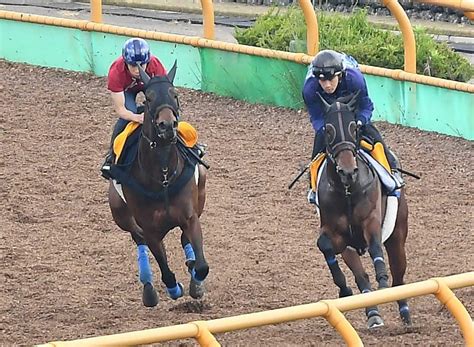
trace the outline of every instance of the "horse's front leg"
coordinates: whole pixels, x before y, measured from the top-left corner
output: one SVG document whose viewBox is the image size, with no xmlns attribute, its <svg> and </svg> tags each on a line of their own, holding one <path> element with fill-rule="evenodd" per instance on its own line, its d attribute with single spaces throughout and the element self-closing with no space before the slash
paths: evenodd
<svg viewBox="0 0 474 347">
<path fill-rule="evenodd" d="M 198 215 L 194 213 L 181 228 L 185 238 L 182 237 L 182 244 L 185 239 L 190 241 L 191 245 L 187 244 L 183 244 L 187 260 L 189 257 L 189 253 L 193 252 L 194 258 L 194 266 L 192 266 L 192 262 L 188 263 L 188 267 L 191 273 L 190 292 L 191 297 L 196 299 L 201 298 L 204 294 L 204 282 L 209 272 L 209 267 L 204 257 L 203 246 L 202 231 Z"/>
<path fill-rule="evenodd" d="M 369 245 L 368 250 L 373 263 L 375 269 L 376 279 L 378 283 L 378 289 L 389 288 L 388 281 L 388 275 L 384 258 L 381 239 L 381 222 L 374 218 L 369 222 L 367 223 L 366 230 L 369 232 L 366 236 Z"/>
<path fill-rule="evenodd" d="M 342 256 L 346 264 L 350 269 L 354 275 L 356 283 L 361 293 L 366 293 L 371 292 L 371 287 L 368 274 L 366 272 L 362 264 L 360 257 L 356 252 L 356 251 L 350 248 L 346 248 L 342 253 Z M 369 330 L 370 329 L 385 325 L 381 317 L 377 306 L 366 307 L 365 311 L 367 318 L 367 322 Z"/>
<path fill-rule="evenodd" d="M 109 203 L 114 221 L 123 230 L 130 232 L 133 240 L 137 246 L 138 258 L 139 279 L 143 285 L 142 301 L 145 307 L 155 307 L 158 303 L 158 297 L 156 291 L 153 286 L 153 277 L 148 256 L 148 248 L 143 237 L 143 230 L 139 227 L 124 200 L 119 195 L 113 185 L 112 181 L 110 181 L 109 190 Z"/>
<path fill-rule="evenodd" d="M 176 300 L 184 295 L 184 289 L 182 284 L 177 282 L 175 275 L 171 270 L 168 265 L 168 263 L 165 246 L 162 238 L 151 238 L 147 240 L 148 245 L 152 252 L 155 258 L 158 263 L 161 273 L 162 277 L 161 278 L 166 287 L 167 294 L 171 299 Z"/>
<path fill-rule="evenodd" d="M 326 234 L 322 228 L 320 235 L 317 241 L 317 245 L 319 249 L 323 254 L 332 275 L 334 283 L 340 288 L 339 297 L 344 297 L 349 296 L 353 294 L 352 290 L 348 287 L 346 283 L 346 279 L 339 266 L 338 262 L 336 258 L 336 253 L 334 247 L 333 242 L 327 234 Z"/>
</svg>

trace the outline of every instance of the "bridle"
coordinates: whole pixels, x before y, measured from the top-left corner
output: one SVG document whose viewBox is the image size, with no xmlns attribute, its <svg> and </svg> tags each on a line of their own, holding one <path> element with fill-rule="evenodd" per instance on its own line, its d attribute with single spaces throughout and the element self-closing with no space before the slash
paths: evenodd
<svg viewBox="0 0 474 347">
<path fill-rule="evenodd" d="M 157 180 L 152 177 L 152 180 L 158 183 L 166 190 L 173 178 L 177 176 L 178 164 L 175 169 L 170 175 L 169 164 L 169 157 L 172 146 L 176 145 L 178 140 L 178 106 L 177 97 L 175 100 L 177 105 L 172 105 L 171 102 L 166 102 L 153 109 L 153 113 L 150 111 L 155 100 L 150 100 L 147 95 L 146 91 L 151 86 L 158 83 L 162 83 L 173 84 L 167 80 L 155 80 L 151 79 L 149 83 L 145 86 L 145 95 L 146 99 L 144 104 L 145 110 L 144 125 L 141 130 L 141 138 L 146 141 L 150 150 L 157 153 L 157 159 L 160 165 L 162 179 Z M 175 119 L 171 121 L 164 121 L 158 122 L 154 116 L 159 115 L 162 110 L 169 108 L 174 115 Z M 151 133 L 149 137 L 144 129 L 151 128 Z M 143 167 L 139 156 L 138 164 L 141 169 Z"/>
</svg>

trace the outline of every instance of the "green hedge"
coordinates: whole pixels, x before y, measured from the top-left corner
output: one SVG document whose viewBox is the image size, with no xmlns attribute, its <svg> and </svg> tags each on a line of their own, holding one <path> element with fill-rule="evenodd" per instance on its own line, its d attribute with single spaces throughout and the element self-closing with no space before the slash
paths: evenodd
<svg viewBox="0 0 474 347">
<path fill-rule="evenodd" d="M 357 10 L 349 16 L 345 15 L 318 13 L 319 41 L 320 49 L 332 49 L 352 55 L 360 64 L 396 69 L 403 69 L 404 57 L 403 37 L 396 33 L 378 28 L 374 24 L 369 22 L 365 11 Z M 291 43 L 294 51 L 305 52 L 306 26 L 304 16 L 300 8 L 295 6 L 290 6 L 287 11 L 281 12 L 276 8 L 259 17 L 253 27 L 246 29 L 236 28 L 235 35 L 238 42 L 242 44 L 279 50 L 288 51 Z M 466 82 L 474 75 L 474 69 L 464 57 L 458 54 L 445 44 L 436 42 L 423 28 L 414 27 L 417 52 L 417 73 L 452 80 Z M 294 42 L 300 43 L 295 49 Z"/>
</svg>

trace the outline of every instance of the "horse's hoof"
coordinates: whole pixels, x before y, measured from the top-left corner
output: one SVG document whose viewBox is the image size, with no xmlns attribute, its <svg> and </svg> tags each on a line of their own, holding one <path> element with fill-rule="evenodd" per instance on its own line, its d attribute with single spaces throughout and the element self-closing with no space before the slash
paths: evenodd
<svg viewBox="0 0 474 347">
<path fill-rule="evenodd" d="M 184 296 L 184 286 L 180 283 L 178 282 L 176 287 L 171 289 L 167 288 L 166 289 L 168 295 L 172 300 L 176 300 L 179 298 Z"/>
<path fill-rule="evenodd" d="M 345 297 L 352 296 L 353 294 L 353 292 L 351 288 L 350 287 L 346 287 L 342 289 L 340 289 L 339 294 L 339 296 L 340 298 Z"/>
<path fill-rule="evenodd" d="M 405 326 L 409 327 L 413 325 L 412 324 L 409 309 L 408 311 L 408 307 L 404 310 L 400 310 L 400 315 L 401 319 Z"/>
<path fill-rule="evenodd" d="M 389 288 L 389 284 L 387 280 L 380 280 L 379 284 L 378 289 L 382 289 Z"/>
<path fill-rule="evenodd" d="M 205 292 L 205 288 L 204 281 L 200 282 L 197 281 L 192 278 L 191 277 L 189 288 L 189 295 L 194 299 L 200 299 L 204 296 Z"/>
<path fill-rule="evenodd" d="M 373 329 L 384 326 L 384 323 L 380 315 L 373 315 L 367 319 L 367 325 L 369 329 Z"/>
<path fill-rule="evenodd" d="M 150 284 L 149 282 L 144 285 L 143 289 L 142 298 L 143 305 L 146 307 L 153 307 L 157 305 L 159 301 L 158 295 L 157 295 L 156 291 L 151 283 Z"/>
</svg>

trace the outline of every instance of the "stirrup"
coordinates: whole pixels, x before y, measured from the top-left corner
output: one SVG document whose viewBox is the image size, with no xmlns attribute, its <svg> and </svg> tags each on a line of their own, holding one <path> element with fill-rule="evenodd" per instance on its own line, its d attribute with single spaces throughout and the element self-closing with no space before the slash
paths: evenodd
<svg viewBox="0 0 474 347">
<path fill-rule="evenodd" d="M 399 170 L 395 169 L 392 170 L 392 175 L 395 180 L 397 184 L 397 189 L 404 187 L 406 184 L 402 176 L 402 175 Z"/>
<path fill-rule="evenodd" d="M 106 179 L 108 180 L 112 178 L 110 174 L 110 165 L 106 164 L 104 164 L 101 169 L 101 176 Z"/>
<path fill-rule="evenodd" d="M 311 188 L 308 192 L 307 199 L 310 204 L 312 204 L 316 205 L 316 192 L 314 192 Z"/>
<path fill-rule="evenodd" d="M 206 153 L 207 147 L 208 147 L 207 144 L 202 143 L 198 143 L 195 145 L 198 151 L 198 154 L 201 159 Z"/>
<path fill-rule="evenodd" d="M 112 164 L 114 160 L 113 156 L 114 155 L 109 152 L 110 153 L 107 153 L 105 160 L 101 167 L 100 172 L 101 170 L 101 176 L 108 180 L 111 179 L 110 171 L 111 167 Z"/>
</svg>

